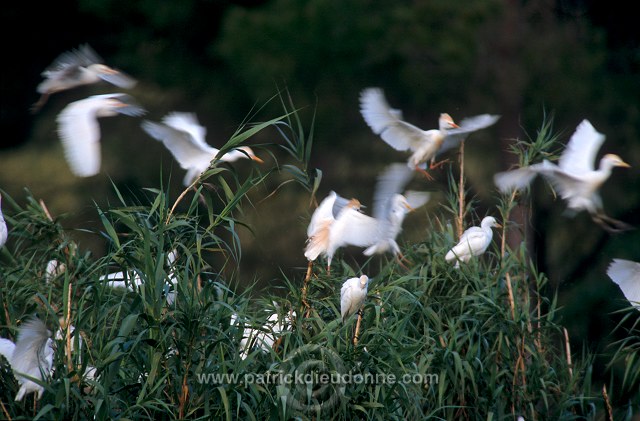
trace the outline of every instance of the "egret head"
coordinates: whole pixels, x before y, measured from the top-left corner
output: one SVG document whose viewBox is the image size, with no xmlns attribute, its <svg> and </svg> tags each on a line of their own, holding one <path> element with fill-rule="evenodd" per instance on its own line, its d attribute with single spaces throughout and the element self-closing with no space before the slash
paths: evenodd
<svg viewBox="0 0 640 421">
<path fill-rule="evenodd" d="M 628 168 L 631 166 L 630 165 L 622 160 L 618 155 L 614 154 L 605 154 L 601 160 L 601 167 L 603 166 L 614 167 L 621 167 Z"/>
<path fill-rule="evenodd" d="M 492 227 L 501 228 L 502 226 L 497 222 L 495 218 L 491 216 L 488 216 L 482 219 L 481 226 L 483 227 L 487 227 L 491 228 Z"/>
<path fill-rule="evenodd" d="M 440 130 L 444 130 L 454 128 L 459 128 L 459 127 L 448 113 L 441 113 L 439 119 L 439 126 Z"/>
<path fill-rule="evenodd" d="M 362 275 L 359 279 L 359 284 L 361 289 L 365 289 L 367 287 L 369 279 L 367 275 Z"/>
</svg>

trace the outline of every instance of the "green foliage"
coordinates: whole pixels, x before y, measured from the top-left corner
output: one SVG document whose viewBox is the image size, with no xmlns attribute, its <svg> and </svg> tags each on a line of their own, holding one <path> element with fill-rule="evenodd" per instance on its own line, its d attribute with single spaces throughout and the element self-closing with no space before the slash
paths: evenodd
<svg viewBox="0 0 640 421">
<path fill-rule="evenodd" d="M 56 346 L 53 375 L 46 380 L 44 397 L 33 407 L 31 396 L 21 403 L 12 402 L 18 386 L 5 362 L 0 371 L 2 414 L 11 419 L 287 419 L 503 419 L 521 415 L 527 419 L 595 419 L 606 410 L 591 379 L 592 355 L 569 355 L 555 295 L 544 295 L 548 280 L 531 262 L 523 245 L 515 251 L 494 246 L 482 256 L 457 269 L 444 260 L 444 254 L 457 241 L 448 219 L 458 213 L 454 203 L 429 221 L 429 235 L 423 241 L 403 247 L 408 269 L 393 260 L 381 259 L 377 268 L 373 257 L 361 267 L 351 267 L 338 256 L 330 274 L 319 263 L 303 297 L 300 278 L 284 278 L 285 288 L 255 297 L 252 287 L 236 290 L 242 249 L 236 232 L 249 192 L 277 171 L 251 172 L 246 178 L 215 164 L 200 177 L 190 203 L 175 202 L 164 189 L 145 189 L 132 204 L 115 188 L 119 203 L 95 208 L 103 227 L 98 233 L 110 246 L 102 258 L 83 251 L 62 224 L 64 218 L 52 219 L 45 207 L 26 192 L 26 206 L 20 207 L 10 196 L 3 195 L 11 239 L 1 258 L 1 336 L 15 339 L 17 329 L 27 316 L 38 314 L 55 333 L 69 322 L 75 329 L 62 329 Z M 303 166 L 289 173 L 311 195 L 318 183 L 307 177 L 312 135 L 306 136 L 296 110 L 253 127 L 235 145 L 259 130 L 275 125 L 284 142 L 281 146 Z M 356 342 L 356 315 L 340 321 L 340 288 L 344 279 L 365 272 L 371 279 Z M 621 343 L 612 361 L 622 360 L 626 368 L 621 387 L 628 389 L 638 384 L 637 335 Z M 101 277 L 116 270 L 125 272 L 127 288 L 113 288 Z M 65 270 L 45 279 L 45 267 L 52 258 L 64 264 Z M 508 216 L 509 203 L 503 203 L 501 213 Z M 167 257 L 174 250 L 178 257 L 174 263 Z M 74 349 L 67 354 L 66 338 Z"/>
</svg>

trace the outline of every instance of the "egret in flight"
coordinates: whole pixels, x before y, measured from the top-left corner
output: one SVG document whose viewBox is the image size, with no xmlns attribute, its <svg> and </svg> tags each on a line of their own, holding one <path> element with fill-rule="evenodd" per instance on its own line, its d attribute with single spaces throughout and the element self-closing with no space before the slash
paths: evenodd
<svg viewBox="0 0 640 421">
<path fill-rule="evenodd" d="M 74 88 L 79 86 L 92 84 L 104 81 L 124 89 L 132 89 L 138 82 L 130 76 L 118 70 L 105 65 L 100 57 L 90 46 L 85 44 L 79 48 L 63 53 L 55 59 L 53 63 L 43 71 L 42 75 L 45 79 L 37 86 L 37 92 L 41 94 L 40 99 L 32 106 L 32 111 L 36 112 L 44 105 L 51 94 Z"/>
<path fill-rule="evenodd" d="M 625 297 L 636 309 L 640 311 L 640 263 L 623 259 L 613 259 L 607 270 L 608 275 L 621 289 Z"/>
<path fill-rule="evenodd" d="M 610 176 L 614 167 L 631 167 L 616 154 L 606 154 L 600 159 L 598 170 L 594 167 L 596 156 L 598 151 L 605 140 L 605 136 L 597 131 L 586 118 L 578 125 L 576 130 L 570 139 L 557 164 L 545 160 L 540 163 L 509 171 L 494 174 L 495 185 L 503 192 L 523 189 L 529 185 L 535 176 L 542 175 L 560 194 L 567 202 L 568 209 L 575 212 L 583 210 L 588 211 L 594 221 L 610 232 L 617 232 L 628 229 L 629 225 L 610 217 L 605 214 L 599 189 Z"/>
<path fill-rule="evenodd" d="M 262 159 L 256 156 L 251 148 L 246 146 L 240 146 L 218 157 L 219 150 L 209 145 L 205 140 L 206 128 L 200 125 L 194 113 L 172 112 L 165 116 L 161 123 L 146 121 L 142 122 L 142 128 L 153 138 L 162 142 L 171 153 L 183 169 L 188 170 L 183 180 L 184 186 L 190 186 L 199 175 L 207 170 L 215 159 L 225 162 L 232 162 L 242 158 L 247 158 L 262 163 Z"/>
<path fill-rule="evenodd" d="M 59 135 L 62 143 L 66 159 L 73 174 L 80 177 L 88 177 L 98 174 L 101 164 L 100 130 L 98 118 L 115 116 L 121 114 L 132 116 L 139 116 L 145 113 L 144 109 L 135 103 L 131 96 L 121 93 L 108 94 L 91 96 L 85 99 L 73 102 L 66 106 L 59 114 L 57 118 Z"/>
<path fill-rule="evenodd" d="M 492 125 L 500 118 L 496 115 L 482 114 L 462 120 L 458 126 L 448 113 L 440 113 L 438 129 L 424 130 L 410 123 L 404 121 L 401 110 L 391 108 L 386 99 L 383 90 L 379 88 L 366 88 L 360 94 L 360 111 L 367 125 L 388 144 L 395 149 L 401 151 L 410 151 L 411 153 L 407 163 L 409 167 L 425 174 L 428 178 L 432 178 L 426 171 L 426 163 L 430 162 L 430 169 L 439 166 L 435 162 L 436 157 L 450 149 L 457 147 L 472 133 Z"/>
</svg>

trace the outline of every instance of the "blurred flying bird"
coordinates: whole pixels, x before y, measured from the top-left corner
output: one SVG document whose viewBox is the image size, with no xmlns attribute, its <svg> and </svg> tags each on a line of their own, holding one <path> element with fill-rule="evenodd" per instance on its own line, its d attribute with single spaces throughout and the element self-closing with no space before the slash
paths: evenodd
<svg viewBox="0 0 640 421">
<path fill-rule="evenodd" d="M 623 259 L 613 259 L 612 263 L 609 266 L 607 272 L 608 276 L 619 286 L 625 297 L 636 309 L 640 311 L 640 263 L 635 262 Z"/>
<path fill-rule="evenodd" d="M 183 181 L 185 186 L 190 186 L 199 175 L 208 169 L 219 153 L 219 149 L 211 147 L 205 140 L 206 128 L 200 125 L 194 113 L 172 112 L 164 117 L 161 123 L 152 122 L 147 120 L 142 123 L 142 128 L 153 138 L 162 142 L 178 162 L 183 169 L 188 170 Z M 261 159 L 255 155 L 250 147 L 242 146 L 234 149 L 217 158 L 224 162 L 232 162 L 242 158 L 247 158 L 262 163 Z"/>
<path fill-rule="evenodd" d="M 319 224 L 312 223 L 314 233 L 309 238 L 305 252 L 305 256 L 310 260 L 315 260 L 321 253 L 327 257 L 327 267 L 330 268 L 332 257 L 338 248 L 349 245 L 366 248 L 363 253 L 368 256 L 387 252 L 391 252 L 400 260 L 401 255 L 399 247 L 395 240 L 402 228 L 402 224 L 408 212 L 425 204 L 429 199 L 429 194 L 425 192 L 410 191 L 400 194 L 412 176 L 412 171 L 403 164 L 390 164 L 378 178 L 374 195 L 373 216 L 368 216 L 360 211 L 360 202 L 354 199 L 336 208 L 331 202 L 331 198 L 335 193 L 330 194 L 325 208 L 324 201 L 318 212 L 331 215 Z M 333 202 L 343 204 L 345 199 L 336 197 Z M 331 213 L 327 213 L 327 209 L 332 209 Z"/>
<path fill-rule="evenodd" d="M 436 157 L 450 149 L 458 147 L 465 138 L 474 132 L 492 125 L 500 118 L 496 115 L 482 114 L 462 120 L 459 125 L 455 123 L 449 114 L 443 113 L 439 115 L 439 129 L 423 130 L 402 120 L 402 112 L 389 106 L 381 88 L 366 88 L 360 94 L 360 111 L 367 125 L 388 144 L 395 149 L 401 151 L 411 151 L 411 155 L 408 160 L 409 167 L 423 173 L 429 178 L 432 178 L 426 171 L 426 163 L 430 161 L 430 169 L 439 166 L 435 162 Z"/>
<path fill-rule="evenodd" d="M 613 167 L 631 167 L 617 155 L 607 154 L 601 158 L 598 169 L 594 168 L 595 160 L 597 153 L 605 139 L 604 135 L 597 131 L 586 118 L 577 127 L 560 158 L 557 165 L 547 160 L 540 163 L 513 170 L 494 174 L 495 185 L 503 192 L 508 192 L 522 189 L 528 186 L 537 175 L 542 175 L 560 194 L 567 202 L 568 209 L 575 212 L 583 210 L 588 211 L 594 221 L 610 232 L 617 232 L 632 228 L 623 222 L 613 219 L 605 214 L 599 190 L 605 181 L 610 177 Z"/>
<path fill-rule="evenodd" d="M 461 261 L 466 263 L 474 256 L 479 256 L 485 252 L 492 240 L 493 234 L 492 227 L 501 228 L 493 216 L 486 216 L 481 222 L 480 226 L 474 226 L 467 229 L 460 238 L 458 243 L 446 254 L 445 259 L 448 263 L 455 261 L 455 267 L 459 269 Z"/>
<path fill-rule="evenodd" d="M 31 318 L 20 326 L 16 343 L 0 337 L 0 352 L 9 362 L 15 377 L 20 386 L 14 401 L 20 401 L 29 393 L 36 393 L 36 400 L 40 399 L 44 391 L 44 387 L 24 376 L 28 376 L 40 380 L 44 380 L 43 376 L 50 376 L 53 364 L 53 342 L 51 338 L 51 333 L 39 318 Z"/>
<path fill-rule="evenodd" d="M 8 236 L 8 229 L 2 210 L 2 196 L 0 193 L 0 247 L 3 247 L 7 240 Z"/>
<path fill-rule="evenodd" d="M 132 116 L 139 116 L 145 113 L 145 109 L 134 103 L 133 98 L 126 94 L 118 93 L 92 96 L 72 103 L 66 106 L 57 117 L 58 125 L 58 131 L 64 150 L 67 161 L 73 174 L 80 177 L 87 177 L 95 175 L 99 172 L 101 164 L 100 129 L 97 118 L 114 116 L 121 114 Z"/>
<path fill-rule="evenodd" d="M 121 88 L 130 89 L 136 85 L 136 80 L 120 71 L 103 64 L 103 61 L 91 47 L 85 44 L 78 49 L 62 53 L 41 75 L 46 79 L 37 86 L 37 92 L 41 94 L 40 99 L 32 106 L 32 111 L 36 112 L 44 105 L 51 94 L 81 86 L 105 81 Z"/>
<path fill-rule="evenodd" d="M 343 284 L 341 288 L 341 296 L 340 300 L 341 306 L 341 317 L 343 323 L 351 315 L 358 311 L 363 305 L 367 295 L 367 292 L 369 279 L 367 275 L 361 275 L 363 276 L 348 278 Z"/>
</svg>

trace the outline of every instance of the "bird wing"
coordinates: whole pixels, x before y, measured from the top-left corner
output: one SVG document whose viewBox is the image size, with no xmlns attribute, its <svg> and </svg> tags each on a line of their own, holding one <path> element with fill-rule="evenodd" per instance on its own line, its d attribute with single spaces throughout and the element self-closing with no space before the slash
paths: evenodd
<svg viewBox="0 0 640 421">
<path fill-rule="evenodd" d="M 373 199 L 373 205 L 372 216 L 377 219 L 387 219 L 391 207 L 390 202 L 393 196 L 402 192 L 413 176 L 413 171 L 405 163 L 392 163 L 386 167 L 378 177 L 375 188 Z"/>
<path fill-rule="evenodd" d="M 331 228 L 330 233 L 331 240 L 335 246 L 336 249 L 343 246 L 350 245 L 360 247 L 367 247 L 377 242 L 380 236 L 378 220 L 362 213 L 355 209 L 351 208 L 345 208 L 338 217 Z"/>
<path fill-rule="evenodd" d="M 385 142 L 395 149 L 401 151 L 414 150 L 419 147 L 424 140 L 423 130 L 413 125 L 402 120 L 402 114 L 400 110 L 393 109 L 389 106 L 381 89 L 377 88 L 368 88 L 362 91 L 360 98 L 360 111 L 365 121 L 375 134 L 379 134 Z"/>
<path fill-rule="evenodd" d="M 3 338 L 0 338 L 0 355 L 4 356 L 7 360 L 9 362 L 10 362 L 13 354 L 14 353 L 15 345 L 11 340 Z"/>
<path fill-rule="evenodd" d="M 209 146 L 196 141 L 192 135 L 182 130 L 170 126 L 166 124 L 157 123 L 146 120 L 142 123 L 142 127 L 151 137 L 162 142 L 178 162 L 183 169 L 197 168 L 201 171 L 208 167 L 211 161 L 217 154 L 218 150 Z"/>
<path fill-rule="evenodd" d="M 451 149 L 459 146 L 463 140 L 464 140 L 472 133 L 490 126 L 496 123 L 500 117 L 499 115 L 483 114 L 463 119 L 459 123 L 459 128 L 449 129 L 447 131 L 447 135 L 437 153 L 437 155 L 441 154 Z"/>
<path fill-rule="evenodd" d="M 311 216 L 310 222 L 307 229 L 307 237 L 312 237 L 317 230 L 319 226 L 320 221 L 326 220 L 330 220 L 334 219 L 334 213 L 333 211 L 335 202 L 338 196 L 335 191 L 331 191 L 327 197 L 323 199 Z"/>
<path fill-rule="evenodd" d="M 640 263 L 622 259 L 613 259 L 607 271 L 608 276 L 619 286 L 627 300 L 636 308 L 640 311 Z"/>
<path fill-rule="evenodd" d="M 99 173 L 101 160 L 100 141 L 100 129 L 96 116 L 98 104 L 94 98 L 88 98 L 70 104 L 61 111 L 57 118 L 58 126 L 58 131 L 63 147 L 66 159 L 72 172 L 76 175 L 82 177 L 88 177 Z"/>
<path fill-rule="evenodd" d="M 576 128 L 560 158 L 558 164 L 561 169 L 568 173 L 575 174 L 579 174 L 592 171 L 594 170 L 596 156 L 605 139 L 604 135 L 596 131 L 589 121 L 585 119 Z"/>
<path fill-rule="evenodd" d="M 130 76 L 116 69 L 111 68 L 105 65 L 102 70 L 97 73 L 98 77 L 103 80 L 109 83 L 122 88 L 129 89 L 133 88 L 137 84 L 137 80 Z"/>
<path fill-rule="evenodd" d="M 102 58 L 87 44 L 84 44 L 78 49 L 74 49 L 70 51 L 67 51 L 59 55 L 42 73 L 42 75 L 48 77 L 53 73 L 71 71 L 77 71 L 80 66 L 85 67 L 94 64 L 103 62 Z"/>
<path fill-rule="evenodd" d="M 470 227 L 462 234 L 458 242 L 447 254 L 444 258 L 448 261 L 458 258 L 464 259 L 465 257 L 469 257 L 483 251 L 487 244 L 487 237 L 483 230 L 479 227 Z"/>
</svg>

